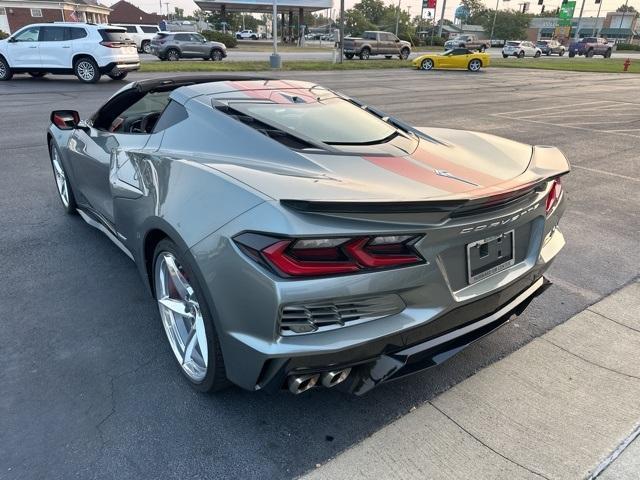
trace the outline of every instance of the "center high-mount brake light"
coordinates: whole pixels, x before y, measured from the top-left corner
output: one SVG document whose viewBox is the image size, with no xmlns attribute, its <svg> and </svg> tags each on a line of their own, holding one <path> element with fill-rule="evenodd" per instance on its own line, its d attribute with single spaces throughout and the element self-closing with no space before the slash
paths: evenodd
<svg viewBox="0 0 640 480">
<path fill-rule="evenodd" d="M 551 188 L 547 196 L 545 210 L 546 214 L 549 215 L 558 202 L 561 196 L 562 190 L 562 186 L 560 178 L 557 178 L 553 180 Z"/>
<path fill-rule="evenodd" d="M 281 276 L 288 277 L 311 277 L 363 272 L 379 269 L 396 267 L 422 263 L 423 259 L 414 248 L 415 244 L 423 235 L 403 235 L 312 238 L 280 238 L 254 233 L 245 233 L 234 238 L 235 242 L 246 254 L 259 263 L 270 268 Z"/>
</svg>

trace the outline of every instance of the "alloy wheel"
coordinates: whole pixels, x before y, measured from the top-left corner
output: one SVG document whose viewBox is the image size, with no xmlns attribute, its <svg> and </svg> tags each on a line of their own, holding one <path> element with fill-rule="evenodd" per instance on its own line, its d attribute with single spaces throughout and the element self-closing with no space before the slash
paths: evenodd
<svg viewBox="0 0 640 480">
<path fill-rule="evenodd" d="M 80 78 L 85 81 L 90 81 L 94 78 L 95 74 L 95 69 L 91 62 L 85 61 L 80 61 L 77 65 L 77 73 Z"/>
<path fill-rule="evenodd" d="M 474 72 L 479 71 L 481 67 L 481 63 L 479 60 L 475 59 L 469 63 L 469 70 L 473 71 Z"/>
<path fill-rule="evenodd" d="M 207 374 L 208 360 L 208 350 L 207 337 L 202 312 L 194 290 L 175 256 L 171 252 L 164 251 L 159 254 L 156 261 L 155 274 L 155 283 L 156 295 L 163 324 L 168 339 L 174 354 L 186 375 L 195 382 L 202 382 Z"/>
<path fill-rule="evenodd" d="M 212 60 L 215 61 L 221 61 L 222 59 L 222 53 L 218 50 L 214 50 L 211 55 Z"/>
<path fill-rule="evenodd" d="M 0 78 L 4 78 L 7 72 L 7 70 L 5 66 L 4 62 L 0 61 Z"/>
<path fill-rule="evenodd" d="M 142 49 L 145 54 L 150 54 L 151 50 L 151 48 L 150 43 L 147 42 L 142 45 Z"/>
<path fill-rule="evenodd" d="M 69 192 L 67 180 L 65 173 L 63 168 L 56 148 L 52 146 L 51 151 L 51 159 L 54 170 L 54 174 L 56 183 L 60 197 L 64 207 L 69 208 Z"/>
<path fill-rule="evenodd" d="M 425 59 L 421 64 L 421 69 L 426 70 L 431 70 L 433 67 L 433 61 L 430 59 Z"/>
<path fill-rule="evenodd" d="M 172 50 L 168 52 L 167 57 L 169 61 L 175 61 L 179 60 L 179 55 L 176 50 Z"/>
</svg>

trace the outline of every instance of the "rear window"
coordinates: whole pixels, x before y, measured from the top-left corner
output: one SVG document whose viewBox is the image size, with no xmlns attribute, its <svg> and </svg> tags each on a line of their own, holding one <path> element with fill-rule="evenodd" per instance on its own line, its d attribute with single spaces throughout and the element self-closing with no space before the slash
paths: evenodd
<svg viewBox="0 0 640 480">
<path fill-rule="evenodd" d="M 112 42 L 129 43 L 131 42 L 131 38 L 127 32 L 121 29 L 98 29 L 99 33 L 104 41 Z"/>
<path fill-rule="evenodd" d="M 350 145 L 382 143 L 397 133 L 395 128 L 374 115 L 340 98 L 330 98 L 313 103 L 297 104 L 238 102 L 230 102 L 229 107 L 273 127 L 296 134 L 296 133 L 323 143 Z"/>
<path fill-rule="evenodd" d="M 520 42 L 513 41 L 510 41 L 506 42 L 506 45 L 509 46 L 519 46 L 520 44 Z"/>
<path fill-rule="evenodd" d="M 154 33 L 158 32 L 158 28 L 157 27 L 149 26 L 140 26 L 141 30 L 145 33 Z"/>
<path fill-rule="evenodd" d="M 72 41 L 73 40 L 79 39 L 87 37 L 87 33 L 85 29 L 83 28 L 70 27 L 69 29 L 68 27 L 69 33 L 69 37 Z"/>
</svg>

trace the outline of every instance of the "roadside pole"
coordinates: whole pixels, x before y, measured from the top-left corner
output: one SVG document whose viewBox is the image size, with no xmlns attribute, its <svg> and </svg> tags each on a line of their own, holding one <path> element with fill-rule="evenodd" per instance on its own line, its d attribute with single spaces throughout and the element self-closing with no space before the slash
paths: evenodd
<svg viewBox="0 0 640 480">
<path fill-rule="evenodd" d="M 586 0 L 582 0 L 581 7 L 578 20 L 575 36 L 575 40 L 578 41 L 579 39 L 580 30 L 584 7 L 585 1 Z"/>
<path fill-rule="evenodd" d="M 602 0 L 600 0 L 597 14 L 596 19 L 594 26 L 593 32 L 593 36 L 597 36 L 599 32 L 598 29 L 598 23 L 599 17 L 601 12 Z"/>
<path fill-rule="evenodd" d="M 344 0 L 340 0 L 340 15 L 339 34 L 340 38 L 339 39 L 339 61 L 338 63 L 342 64 L 344 55 L 344 11 L 345 13 L 344 4 Z"/>
<path fill-rule="evenodd" d="M 401 0 L 398 0 L 397 14 L 396 17 L 395 34 L 397 38 L 398 35 L 399 20 L 401 4 Z"/>
<path fill-rule="evenodd" d="M 278 19 L 277 8 L 277 0 L 273 0 L 273 15 L 272 13 L 273 21 L 272 30 L 273 48 L 273 52 L 270 58 L 270 64 L 271 68 L 277 69 L 281 69 L 281 58 L 277 50 L 277 23 Z"/>
<path fill-rule="evenodd" d="M 446 5 L 446 0 L 443 0 L 440 23 L 439 30 L 439 34 L 438 32 L 439 37 L 442 37 L 443 23 Z M 434 21 L 435 19 L 435 10 L 434 12 Z"/>
<path fill-rule="evenodd" d="M 492 26 L 490 36 L 489 48 L 493 45 L 493 38 L 494 32 L 497 16 L 499 5 L 499 0 L 496 0 L 496 4 Z"/>
<path fill-rule="evenodd" d="M 626 0 L 625 5 L 625 9 L 621 18 L 620 25 L 620 27 L 618 28 L 622 29 L 623 27 L 624 20 L 628 6 L 628 0 Z M 625 39 L 625 42 L 627 42 L 628 38 L 627 36 Z M 630 29 L 631 31 L 631 27 L 630 25 Z"/>
</svg>

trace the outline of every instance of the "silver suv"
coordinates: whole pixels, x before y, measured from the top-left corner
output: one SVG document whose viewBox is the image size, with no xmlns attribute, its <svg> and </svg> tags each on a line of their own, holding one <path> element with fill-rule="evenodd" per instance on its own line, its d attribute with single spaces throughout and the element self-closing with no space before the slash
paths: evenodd
<svg viewBox="0 0 640 480">
<path fill-rule="evenodd" d="M 182 58 L 201 58 L 205 60 L 210 59 L 216 61 L 220 61 L 227 56 L 226 46 L 221 42 L 207 41 L 201 34 L 190 32 L 160 32 L 151 42 L 151 54 L 155 55 L 162 60 L 176 61 Z"/>
</svg>

